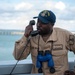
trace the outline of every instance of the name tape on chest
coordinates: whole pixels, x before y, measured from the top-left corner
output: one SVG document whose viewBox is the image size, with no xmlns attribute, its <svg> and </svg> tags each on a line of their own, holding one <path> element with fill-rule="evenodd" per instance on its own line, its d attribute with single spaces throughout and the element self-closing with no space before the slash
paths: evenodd
<svg viewBox="0 0 75 75">
<path fill-rule="evenodd" d="M 61 44 L 54 44 L 53 46 L 53 50 L 63 50 L 63 45 Z"/>
</svg>

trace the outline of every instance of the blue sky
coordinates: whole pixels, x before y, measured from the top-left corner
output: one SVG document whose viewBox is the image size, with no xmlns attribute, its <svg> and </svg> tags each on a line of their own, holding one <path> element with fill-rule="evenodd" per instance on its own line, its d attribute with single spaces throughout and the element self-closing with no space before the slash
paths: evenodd
<svg viewBox="0 0 75 75">
<path fill-rule="evenodd" d="M 0 29 L 11 29 L 24 30 L 27 25 L 28 25 L 29 21 L 33 19 L 33 17 L 38 15 L 40 11 L 47 9 L 47 10 L 51 10 L 55 13 L 57 18 L 56 20 L 55 27 L 58 27 L 66 29 L 71 31 L 75 31 L 75 3 L 74 5 L 75 1 L 75 0 L 0 0 Z M 35 29 L 35 26 L 34 27 Z"/>
</svg>

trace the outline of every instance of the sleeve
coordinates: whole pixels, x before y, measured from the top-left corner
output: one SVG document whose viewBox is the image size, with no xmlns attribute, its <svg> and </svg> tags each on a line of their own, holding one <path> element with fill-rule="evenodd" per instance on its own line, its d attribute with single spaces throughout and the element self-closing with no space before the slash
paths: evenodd
<svg viewBox="0 0 75 75">
<path fill-rule="evenodd" d="M 67 41 L 67 46 L 68 50 L 73 51 L 75 55 L 75 35 L 69 32 L 67 34 L 67 39 L 66 37 Z"/>
<path fill-rule="evenodd" d="M 26 58 L 30 53 L 30 43 L 27 44 L 27 39 L 24 35 L 20 40 L 16 41 L 15 44 L 14 48 L 13 55 L 16 60 L 19 60 L 26 59 Z M 26 47 L 26 48 L 25 49 L 25 47 Z"/>
</svg>

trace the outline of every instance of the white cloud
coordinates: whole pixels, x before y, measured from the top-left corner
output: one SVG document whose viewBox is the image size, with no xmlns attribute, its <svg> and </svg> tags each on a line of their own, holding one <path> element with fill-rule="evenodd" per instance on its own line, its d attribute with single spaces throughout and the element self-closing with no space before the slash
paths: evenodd
<svg viewBox="0 0 75 75">
<path fill-rule="evenodd" d="M 65 10 L 66 6 L 65 3 L 61 1 L 57 2 L 51 1 L 47 1 L 47 3 L 46 1 L 44 5 L 43 3 L 43 8 L 53 10 L 57 9 L 60 10 Z"/>
<path fill-rule="evenodd" d="M 16 5 L 15 6 L 15 10 L 28 10 L 32 8 L 34 6 L 32 4 L 24 2 L 20 3 Z"/>
<path fill-rule="evenodd" d="M 50 9 L 48 10 L 54 9 L 55 2 L 51 1 L 47 1 L 47 3 L 46 1 L 44 5 L 43 3 L 43 9 Z"/>
<path fill-rule="evenodd" d="M 24 2 L 26 1 L 23 2 L 23 1 L 19 3 L 18 1 L 18 3 L 16 2 L 17 3 L 14 2 L 10 4 L 8 3 L 4 4 L 6 3 L 0 5 L 0 29 L 2 28 L 6 29 L 4 28 L 11 29 L 24 29 L 26 25 L 28 25 L 29 22 L 32 18 L 33 20 L 33 17 L 38 15 L 41 10 L 48 9 L 53 11 L 56 15 L 58 22 L 57 24 L 56 22 L 56 25 L 62 28 L 65 28 L 70 29 L 70 28 L 72 24 L 73 28 L 71 28 L 71 29 L 75 28 L 74 23 L 75 25 L 75 13 L 74 15 L 75 11 L 75 6 L 71 6 L 71 8 L 68 4 L 67 2 L 67 4 L 62 1 L 64 0 L 60 1 L 56 1 L 56 2 L 52 0 L 51 1 L 47 1 L 43 0 L 44 1 L 30 1 L 26 2 L 28 1 Z M 68 28 L 67 26 L 68 24 Z"/>
<path fill-rule="evenodd" d="M 26 25 L 28 25 L 29 19 L 29 17 L 27 15 L 23 14 L 17 17 L 12 17 L 14 18 L 10 17 L 7 17 L 3 19 L 2 17 L 0 20 L 0 24 L 4 26 L 1 26 L 1 29 L 21 29 L 21 30 L 25 28 Z M 5 26 L 3 25 L 6 25 L 6 28 L 4 28 Z"/>
<path fill-rule="evenodd" d="M 64 3 L 60 1 L 55 4 L 55 8 L 60 10 L 64 10 L 66 7 L 65 3 Z"/>
<path fill-rule="evenodd" d="M 72 31 L 75 31 L 75 26 L 74 23 L 75 25 L 75 20 L 70 21 L 66 20 L 68 21 L 64 20 L 57 20 L 56 25 L 55 23 L 55 27 L 59 27 L 65 29 Z"/>
</svg>

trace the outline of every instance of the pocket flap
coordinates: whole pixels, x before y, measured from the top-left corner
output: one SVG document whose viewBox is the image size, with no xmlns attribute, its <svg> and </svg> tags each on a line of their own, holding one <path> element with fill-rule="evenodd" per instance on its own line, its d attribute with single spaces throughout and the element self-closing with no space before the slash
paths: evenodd
<svg viewBox="0 0 75 75">
<path fill-rule="evenodd" d="M 55 56 L 62 56 L 67 54 L 67 50 L 55 50 L 57 51 L 52 51 L 52 55 Z"/>
</svg>

